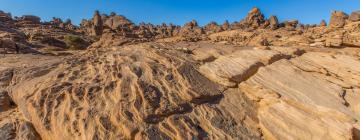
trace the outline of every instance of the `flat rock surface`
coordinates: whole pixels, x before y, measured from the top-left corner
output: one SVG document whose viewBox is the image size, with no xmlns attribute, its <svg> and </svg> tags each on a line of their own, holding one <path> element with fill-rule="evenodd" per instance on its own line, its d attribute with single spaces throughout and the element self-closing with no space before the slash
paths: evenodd
<svg viewBox="0 0 360 140">
<path fill-rule="evenodd" d="M 266 50 L 241 50 L 235 52 L 228 55 L 225 55 L 219 58 L 212 62 L 207 63 L 203 65 L 199 68 L 199 71 L 208 78 L 216 82 L 225 86 L 230 86 L 228 87 L 234 86 L 238 83 L 244 81 L 255 73 L 259 67 L 266 65 L 283 58 L 290 57 L 280 53 L 276 51 Z"/>
<path fill-rule="evenodd" d="M 268 138 L 285 139 L 292 139 L 309 137 L 305 139 L 315 139 L 327 137 L 325 139 L 350 139 L 355 136 L 350 133 L 354 129 L 358 129 L 357 119 L 359 121 L 358 104 L 353 101 L 358 98 L 357 87 L 356 79 L 358 70 L 355 68 L 360 62 L 357 58 L 341 55 L 335 55 L 317 52 L 318 53 L 306 53 L 299 57 L 288 60 L 280 60 L 268 66 L 260 68 L 256 74 L 244 82 L 240 83 L 239 88 L 252 100 L 259 102 L 259 118 L 261 127 L 264 132 L 264 136 Z M 336 130 L 334 133 L 328 130 Z"/>
</svg>

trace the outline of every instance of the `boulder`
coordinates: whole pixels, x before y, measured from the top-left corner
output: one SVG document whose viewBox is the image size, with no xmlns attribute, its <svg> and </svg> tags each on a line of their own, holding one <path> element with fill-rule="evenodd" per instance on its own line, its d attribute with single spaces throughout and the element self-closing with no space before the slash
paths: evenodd
<svg viewBox="0 0 360 140">
<path fill-rule="evenodd" d="M 288 20 L 290 21 L 285 21 L 284 24 L 285 28 L 290 29 L 295 29 L 297 26 L 299 22 L 297 21 L 299 20 Z"/>
<path fill-rule="evenodd" d="M 63 23 L 62 19 L 60 18 L 53 17 L 52 19 L 53 20 L 49 22 L 53 25 L 59 26 L 62 22 Z"/>
<path fill-rule="evenodd" d="M 253 8 L 248 14 L 246 18 L 245 19 L 245 24 L 246 24 L 251 27 L 256 28 L 260 27 L 265 21 L 265 17 L 264 16 L 261 12 L 259 8 Z"/>
<path fill-rule="evenodd" d="M 352 12 L 349 18 L 349 20 L 354 22 L 359 21 L 360 21 L 360 11 L 356 11 Z"/>
<path fill-rule="evenodd" d="M 40 17 L 39 17 L 32 15 L 24 15 L 18 19 L 19 23 L 24 26 L 35 26 L 40 24 L 41 23 L 40 20 L 41 20 Z"/>
<path fill-rule="evenodd" d="M 204 26 L 204 29 L 207 34 L 215 33 L 218 32 L 222 31 L 221 25 L 220 27 L 216 22 L 210 22 L 210 23 Z"/>
<path fill-rule="evenodd" d="M 102 34 L 103 30 L 103 22 L 101 17 L 99 11 L 95 11 L 92 22 L 92 30 L 91 35 L 97 36 Z"/>
<path fill-rule="evenodd" d="M 279 25 L 279 22 L 277 17 L 275 16 L 271 16 L 268 21 L 269 21 L 270 25 L 270 28 L 273 29 L 277 29 Z"/>
<path fill-rule="evenodd" d="M 203 33 L 204 35 L 204 31 L 203 28 L 199 27 L 197 21 L 195 20 L 190 21 L 192 22 L 187 23 L 181 28 L 180 32 L 180 36 L 184 37 L 186 39 L 184 40 L 191 41 L 195 41 L 199 40 L 199 38 Z"/>
<path fill-rule="evenodd" d="M 104 26 L 109 28 L 115 30 L 119 28 L 132 25 L 133 23 L 125 17 L 120 15 L 117 15 L 113 13 L 113 14 L 106 18 L 105 18 L 104 22 Z"/>
<path fill-rule="evenodd" d="M 222 29 L 226 31 L 227 30 L 231 29 L 230 24 L 227 20 L 223 23 L 222 28 Z"/>
<path fill-rule="evenodd" d="M 327 24 L 325 20 L 322 20 L 319 25 L 320 27 L 324 27 L 328 25 Z"/>
<path fill-rule="evenodd" d="M 332 12 L 329 26 L 335 28 L 340 28 L 344 27 L 345 24 L 347 19 L 348 19 L 348 15 L 345 13 L 341 11 L 336 11 Z"/>
</svg>

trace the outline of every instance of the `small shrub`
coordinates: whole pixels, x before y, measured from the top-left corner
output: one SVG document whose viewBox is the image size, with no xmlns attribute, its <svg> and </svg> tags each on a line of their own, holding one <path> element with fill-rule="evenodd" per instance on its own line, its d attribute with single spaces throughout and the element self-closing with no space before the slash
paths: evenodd
<svg viewBox="0 0 360 140">
<path fill-rule="evenodd" d="M 66 44 L 68 49 L 75 50 L 79 50 L 86 49 L 87 44 L 86 41 L 84 41 L 81 37 L 73 35 L 67 35 L 64 37 L 64 41 Z"/>
</svg>

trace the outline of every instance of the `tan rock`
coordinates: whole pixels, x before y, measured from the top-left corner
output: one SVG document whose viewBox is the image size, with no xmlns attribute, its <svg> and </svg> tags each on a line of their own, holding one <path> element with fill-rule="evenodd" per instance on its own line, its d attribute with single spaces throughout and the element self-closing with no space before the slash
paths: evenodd
<svg viewBox="0 0 360 140">
<path fill-rule="evenodd" d="M 236 85 L 236 84 L 245 80 L 254 74 L 255 74 L 259 67 L 269 64 L 277 60 L 287 57 L 289 56 L 283 55 L 275 51 L 261 50 L 241 50 L 225 56 L 220 57 L 214 61 L 203 65 L 200 67 L 199 71 L 208 78 L 213 81 L 223 85 L 231 87 Z"/>
<path fill-rule="evenodd" d="M 285 28 L 290 29 L 295 29 L 297 26 L 299 22 L 297 21 L 299 20 L 288 20 L 290 21 L 286 21 L 284 22 Z"/>
<path fill-rule="evenodd" d="M 201 138 L 205 132 L 214 137 L 207 130 L 216 130 L 216 128 L 199 128 L 197 122 L 203 120 L 189 120 L 187 115 L 198 105 L 214 102 L 222 96 L 223 88 L 201 75 L 192 64 L 181 57 L 168 51 L 140 45 L 135 45 L 131 47 L 106 48 L 110 50 L 105 53 L 94 51 L 86 54 L 89 58 L 70 59 L 61 65 L 53 64 L 49 67 L 40 67 L 36 69 L 24 69 L 24 73 L 30 73 L 28 81 L 19 74 L 16 79 L 22 80 L 11 86 L 11 95 L 27 119 L 31 120 L 36 129 L 44 139 L 56 138 L 61 139 L 91 139 L 97 137 L 101 139 L 162 139 L 171 138 L 186 139 Z M 84 68 L 88 69 L 85 71 L 77 71 Z M 60 134 L 57 130 L 65 130 Z M 99 59 L 90 59 L 97 56 Z M 66 79 L 73 82 L 62 81 Z M 35 92 L 33 96 L 27 96 Z M 44 111 L 40 108 L 48 108 Z M 37 102 L 41 100 L 45 103 Z M 220 132 L 223 136 L 224 132 Z"/>
<path fill-rule="evenodd" d="M 321 139 L 336 140 L 340 140 L 352 139 L 351 129 L 355 129 L 352 125 L 351 119 L 346 117 L 347 116 L 338 112 L 334 112 L 320 111 L 309 106 L 304 106 L 300 104 L 292 103 L 288 101 L 283 101 L 274 104 L 259 110 L 259 117 L 261 128 L 263 132 L 265 139 L 307 139 L 312 140 Z"/>
<path fill-rule="evenodd" d="M 4 89 L 3 91 L 0 87 L 0 112 L 6 111 L 10 109 L 12 106 L 12 101 L 8 94 Z"/>
<path fill-rule="evenodd" d="M 264 15 L 261 13 L 260 9 L 255 7 L 256 8 L 254 8 L 250 11 L 245 19 L 245 24 L 247 24 L 251 27 L 256 28 L 260 27 L 265 21 Z"/>
<path fill-rule="evenodd" d="M 207 37 L 210 38 L 211 41 L 218 42 L 226 41 L 229 42 L 236 44 L 244 45 L 245 47 L 249 41 L 255 34 L 256 33 L 250 32 L 239 30 L 232 30 L 230 31 L 226 31 L 212 34 Z"/>
<path fill-rule="evenodd" d="M 204 29 L 207 34 L 210 34 L 219 32 L 223 30 L 221 27 L 222 26 L 220 26 L 215 22 L 210 22 L 210 23 L 204 26 Z"/>
<path fill-rule="evenodd" d="M 349 20 L 355 22 L 360 21 L 360 11 L 355 11 L 353 12 L 352 12 L 349 18 Z"/>
<path fill-rule="evenodd" d="M 4 22 L 12 20 L 11 15 L 10 13 L 5 13 L 5 12 L 0 10 L 0 21 Z"/>
<path fill-rule="evenodd" d="M 103 31 L 103 22 L 101 17 L 99 11 L 95 11 L 93 18 L 92 25 L 93 26 L 92 29 L 92 35 L 98 36 L 96 35 L 101 35 Z"/>
<path fill-rule="evenodd" d="M 21 123 L 19 126 L 17 133 L 17 139 L 22 140 L 41 140 L 41 138 L 39 134 L 38 134 L 33 126 L 30 122 L 24 122 L 26 121 L 22 122 Z"/>
<path fill-rule="evenodd" d="M 326 81 L 326 75 L 333 76 L 330 74 L 323 74 L 322 77 L 314 73 L 330 72 L 333 70 L 325 68 L 331 64 L 346 69 L 348 61 L 352 62 L 352 58 L 331 58 L 331 55 L 326 53 L 307 53 L 302 56 L 291 60 L 281 60 L 259 69 L 257 73 L 249 79 L 239 85 L 239 88 L 244 92 L 246 96 L 255 101 L 259 102 L 260 107 L 258 116 L 261 128 L 266 139 L 300 139 L 310 137 L 306 139 L 320 139 L 326 137 L 326 139 L 351 139 L 356 135 L 351 133 L 352 129 L 358 130 L 356 122 L 359 118 L 358 113 L 354 111 L 354 108 L 348 108 L 345 99 L 341 97 L 344 91 L 341 85 L 335 84 L 331 81 Z M 348 98 L 357 99 L 357 94 L 348 93 L 351 94 Z M 352 101 L 353 107 L 358 105 Z M 312 69 L 303 67 L 310 67 L 315 66 Z M 340 72 L 341 77 L 346 77 Z M 331 129 L 327 128 L 334 127 Z"/>
<path fill-rule="evenodd" d="M 270 49 L 278 52 L 287 56 L 292 56 L 294 57 L 299 56 L 305 53 L 305 50 L 301 48 L 291 47 L 283 47 L 271 46 Z"/>
<path fill-rule="evenodd" d="M 310 43 L 310 47 L 324 47 L 325 45 L 325 43 L 323 42 L 316 42 L 311 44 Z"/>
<path fill-rule="evenodd" d="M 340 28 L 344 27 L 346 19 L 348 19 L 348 15 L 345 13 L 341 11 L 335 11 L 333 12 L 332 12 L 329 26 L 335 28 Z"/>
<path fill-rule="evenodd" d="M 122 27 L 127 27 L 133 24 L 132 22 L 125 17 L 120 15 L 118 15 L 114 14 L 116 15 L 111 15 L 111 16 L 106 18 L 104 22 L 104 26 L 106 26 L 110 28 L 111 29 L 116 30 Z"/>
<path fill-rule="evenodd" d="M 343 35 L 339 34 L 326 38 L 325 46 L 328 47 L 342 47 L 343 45 Z"/>
<path fill-rule="evenodd" d="M 352 89 L 347 89 L 346 92 L 344 99 L 345 99 L 349 106 L 352 110 L 354 112 L 359 116 L 360 116 L 360 103 L 358 102 L 360 99 L 360 89 L 358 88 L 354 88 Z"/>
<path fill-rule="evenodd" d="M 275 16 L 271 16 L 269 19 L 269 21 L 271 29 L 277 29 L 279 25 L 279 22 L 277 17 Z"/>
<path fill-rule="evenodd" d="M 325 20 L 322 20 L 319 25 L 319 26 L 323 27 L 328 25 L 327 24 Z"/>
<path fill-rule="evenodd" d="M 339 84 L 343 87 L 348 87 L 344 85 L 350 85 L 354 87 L 359 87 L 356 85 L 360 85 L 360 72 L 358 68 L 360 65 L 360 63 L 357 58 L 345 55 L 333 55 L 325 53 L 305 53 L 305 54 L 298 58 L 293 59 L 291 62 L 298 67 L 304 70 L 305 71 L 309 71 L 321 73 L 325 75 L 330 75 L 337 78 L 341 80 L 343 84 Z"/>
<path fill-rule="evenodd" d="M 38 17 L 33 15 L 25 15 L 19 18 L 19 19 L 21 23 L 21 24 L 28 25 L 35 25 L 40 24 L 40 20 L 42 20 Z"/>
<path fill-rule="evenodd" d="M 343 92 L 342 88 L 336 85 L 327 82 L 327 81 L 314 77 L 310 74 L 302 71 L 296 67 L 291 65 L 291 63 L 285 60 L 280 61 L 276 62 L 271 65 L 264 68 L 259 69 L 258 73 L 257 73 L 244 83 L 245 84 L 251 85 L 254 87 L 260 86 L 273 91 L 281 95 L 282 98 L 292 100 L 299 102 L 303 104 L 309 104 L 315 106 L 323 107 L 335 110 L 339 110 L 345 113 L 352 114 L 346 107 L 343 102 L 339 95 Z M 297 75 L 297 78 L 287 76 L 289 75 Z M 239 87 L 242 88 L 242 82 Z M 309 92 L 308 89 L 311 89 L 312 92 Z M 273 82 L 267 82 L 271 80 Z M 316 92 L 318 94 L 312 94 Z M 323 98 L 327 98 L 326 100 Z"/>
<path fill-rule="evenodd" d="M 223 23 L 222 28 L 224 31 L 231 29 L 230 24 L 227 20 Z"/>
</svg>

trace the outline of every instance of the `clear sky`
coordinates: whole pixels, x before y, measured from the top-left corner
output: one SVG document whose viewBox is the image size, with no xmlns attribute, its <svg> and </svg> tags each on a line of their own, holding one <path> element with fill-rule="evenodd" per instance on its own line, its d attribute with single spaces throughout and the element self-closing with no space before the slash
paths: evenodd
<svg viewBox="0 0 360 140">
<path fill-rule="evenodd" d="M 212 20 L 222 24 L 226 19 L 231 22 L 240 20 L 245 17 L 248 11 L 254 7 L 259 7 L 268 18 L 271 15 L 276 15 L 281 20 L 298 19 L 303 23 L 319 23 L 321 19 L 329 20 L 331 11 L 336 10 L 341 10 L 350 14 L 351 11 L 360 10 L 360 0 L 0 0 L 0 10 L 11 12 L 13 16 L 18 16 L 26 14 L 31 14 L 39 16 L 44 20 L 48 21 L 53 17 L 59 17 L 63 19 L 70 18 L 73 22 L 77 24 L 84 18 L 91 18 L 95 9 L 101 12 L 109 13 L 113 11 L 119 14 L 124 15 L 137 24 L 142 21 L 157 24 L 164 22 L 181 25 L 195 18 L 202 26 Z"/>
</svg>

